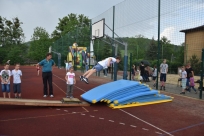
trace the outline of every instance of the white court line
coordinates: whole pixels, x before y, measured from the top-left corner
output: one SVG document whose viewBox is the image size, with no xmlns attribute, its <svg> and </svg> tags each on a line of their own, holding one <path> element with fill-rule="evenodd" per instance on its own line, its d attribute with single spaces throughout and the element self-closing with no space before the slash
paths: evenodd
<svg viewBox="0 0 204 136">
<path fill-rule="evenodd" d="M 130 125 L 131 127 L 135 127 L 136 128 L 138 126 Z"/>
<path fill-rule="evenodd" d="M 149 129 L 143 128 L 142 127 L 143 130 L 148 131 L 149 131 Z"/>
<path fill-rule="evenodd" d="M 161 135 L 163 133 L 158 132 L 154 132 Z"/>
<path fill-rule="evenodd" d="M 174 136 L 173 135 L 167 132 L 166 131 L 159 128 L 155 126 L 154 125 L 147 122 L 129 113 L 121 109 L 118 109 L 129 115 L 147 124 L 161 131 L 170 136 Z M 56 74 L 52 74 L 55 76 L 64 81 L 66 81 L 64 79 L 60 78 L 61 77 L 54 75 Z M 74 87 L 76 87 L 80 90 L 84 92 L 86 92 L 86 91 L 76 86 Z M 105 119 L 103 118 L 98 118 L 101 119 Z"/>
<path fill-rule="evenodd" d="M 115 122 L 113 120 L 109 120 L 111 122 Z"/>
<path fill-rule="evenodd" d="M 120 123 L 118 124 L 125 125 L 125 123 L 124 123 Z"/>
<path fill-rule="evenodd" d="M 121 109 L 118 109 L 121 111 L 139 120 L 157 129 L 161 131 L 170 136 L 174 136 L 173 135 L 167 132 L 166 131 L 159 128 L 150 123 L 147 122 L 133 115 L 132 114 L 125 111 Z"/>
<path fill-rule="evenodd" d="M 96 117 L 91 115 L 90 115 L 90 117 Z"/>
</svg>

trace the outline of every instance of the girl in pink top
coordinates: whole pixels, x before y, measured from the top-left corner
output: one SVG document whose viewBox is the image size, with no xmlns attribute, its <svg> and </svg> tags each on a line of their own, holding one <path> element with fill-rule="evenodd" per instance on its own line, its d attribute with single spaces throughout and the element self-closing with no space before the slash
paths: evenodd
<svg viewBox="0 0 204 136">
<path fill-rule="evenodd" d="M 190 78 L 190 84 L 189 93 L 191 91 L 191 87 L 195 92 L 196 95 L 197 93 L 197 92 L 195 88 L 193 87 L 195 86 L 194 79 L 193 75 L 191 73 L 189 74 Z"/>
</svg>

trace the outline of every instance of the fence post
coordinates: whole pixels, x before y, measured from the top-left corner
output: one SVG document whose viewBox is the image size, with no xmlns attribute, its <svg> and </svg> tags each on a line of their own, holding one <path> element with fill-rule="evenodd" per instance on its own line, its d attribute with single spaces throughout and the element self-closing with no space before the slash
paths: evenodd
<svg viewBox="0 0 204 136">
<path fill-rule="evenodd" d="M 129 80 L 131 80 L 131 76 L 132 76 L 131 72 L 132 62 L 132 53 L 130 53 L 130 65 L 129 76 Z"/>
<path fill-rule="evenodd" d="M 158 89 L 158 72 L 160 68 L 159 67 L 160 51 L 160 0 L 158 0 L 158 46 L 157 59 L 157 74 L 156 85 L 156 89 Z"/>
<path fill-rule="evenodd" d="M 201 63 L 201 71 L 200 69 L 201 73 L 200 71 L 201 75 L 200 80 L 201 80 L 200 84 L 200 88 L 199 86 L 200 90 L 200 99 L 202 99 L 203 83 L 203 74 L 204 74 L 203 70 L 204 66 L 203 68 L 204 62 L 204 49 L 202 49 L 202 54 L 201 58 L 202 56 Z"/>
<path fill-rule="evenodd" d="M 127 75 L 128 77 L 127 71 L 128 63 L 128 59 L 127 48 L 128 44 L 126 42 L 125 44 L 125 49 L 124 62 L 123 76 L 123 79 L 127 80 Z"/>
<path fill-rule="evenodd" d="M 112 33 L 112 37 L 114 40 L 114 31 L 115 17 L 115 6 L 113 6 L 113 24 Z M 111 77 L 112 80 L 113 78 L 114 64 L 112 64 Z M 113 41 L 112 50 L 112 56 L 114 56 L 114 54 L 115 50 L 114 52 L 115 47 L 113 45 L 114 45 L 114 41 Z"/>
</svg>

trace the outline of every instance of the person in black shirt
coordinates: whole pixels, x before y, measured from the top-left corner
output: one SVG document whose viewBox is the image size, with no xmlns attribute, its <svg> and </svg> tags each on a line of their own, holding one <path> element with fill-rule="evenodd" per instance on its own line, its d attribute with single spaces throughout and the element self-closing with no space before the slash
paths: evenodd
<svg viewBox="0 0 204 136">
<path fill-rule="evenodd" d="M 186 90 L 189 90 L 190 84 L 189 86 L 190 78 L 190 73 L 191 73 L 193 77 L 194 75 L 194 73 L 192 68 L 191 67 L 190 63 L 189 62 L 186 66 L 185 72 L 186 70 L 187 74 L 187 79 L 186 86 Z"/>
<path fill-rule="evenodd" d="M 145 79 L 145 67 L 143 62 L 141 62 L 140 67 L 140 73 L 143 79 L 144 82 Z"/>
</svg>

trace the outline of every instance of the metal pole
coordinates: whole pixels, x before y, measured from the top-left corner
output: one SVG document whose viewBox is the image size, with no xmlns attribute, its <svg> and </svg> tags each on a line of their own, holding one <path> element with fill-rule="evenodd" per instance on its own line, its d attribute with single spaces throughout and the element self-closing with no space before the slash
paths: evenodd
<svg viewBox="0 0 204 136">
<path fill-rule="evenodd" d="M 137 45 L 137 60 L 138 58 L 138 46 L 140 45 Z"/>
<path fill-rule="evenodd" d="M 92 37 L 92 20 L 90 20 L 90 35 Z M 89 68 L 90 68 L 90 56 L 92 55 L 90 54 L 90 47 L 89 47 Z M 93 45 L 93 46 L 95 46 Z M 92 41 L 93 42 L 93 41 Z M 91 43 L 90 43 L 91 44 Z M 94 43 L 93 43 L 94 44 Z"/>
<path fill-rule="evenodd" d="M 158 0 L 158 46 L 157 59 L 157 73 L 156 86 L 157 91 L 158 89 L 158 72 L 160 69 L 159 65 L 160 53 L 160 0 Z"/>
<path fill-rule="evenodd" d="M 127 65 L 128 61 L 127 50 L 127 46 L 128 46 L 126 42 L 125 44 L 125 49 L 124 62 L 124 68 L 123 75 L 123 79 L 127 80 L 127 75 L 128 77 L 127 72 L 127 67 L 128 63 Z"/>
<path fill-rule="evenodd" d="M 130 53 L 130 67 L 129 76 L 129 80 L 131 80 L 131 76 L 132 64 L 132 53 Z"/>
<path fill-rule="evenodd" d="M 202 49 L 202 55 L 201 68 L 201 76 L 200 81 L 201 79 L 200 86 L 200 99 L 202 99 L 202 95 L 203 85 L 203 77 L 204 71 L 203 70 L 204 66 L 203 68 L 204 62 L 204 49 Z"/>
<path fill-rule="evenodd" d="M 113 6 L 113 27 L 112 31 L 113 29 L 112 34 L 112 38 L 114 39 L 114 31 L 115 17 L 115 6 Z M 113 78 L 113 66 L 115 65 L 112 64 L 111 78 L 112 80 Z M 114 56 L 114 46 L 112 46 L 112 56 Z M 114 40 L 113 42 L 114 45 Z M 114 81 L 115 81 L 115 80 L 114 79 Z"/>
<path fill-rule="evenodd" d="M 187 50 L 188 46 L 186 43 L 186 65 L 187 63 L 187 52 L 188 48 Z"/>
<path fill-rule="evenodd" d="M 114 63 L 114 81 L 117 81 L 117 72 L 118 64 L 116 63 Z M 116 57 L 118 53 L 117 54 L 118 47 L 117 43 L 116 45 L 115 43 L 115 57 Z"/>
<path fill-rule="evenodd" d="M 98 61 L 100 61 L 100 55 L 98 53 Z M 98 75 L 100 78 L 100 72 L 99 70 Z M 99 47 L 99 39 L 98 41 L 98 49 Z M 96 73 L 97 73 L 97 72 L 96 71 Z"/>
</svg>

